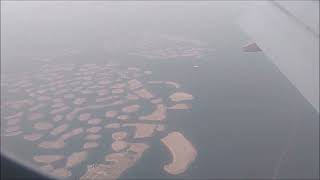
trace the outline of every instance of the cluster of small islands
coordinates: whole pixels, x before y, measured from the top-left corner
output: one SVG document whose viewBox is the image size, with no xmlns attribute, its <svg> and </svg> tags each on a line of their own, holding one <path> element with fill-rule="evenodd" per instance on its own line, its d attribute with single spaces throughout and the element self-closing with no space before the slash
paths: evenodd
<svg viewBox="0 0 320 180">
<path fill-rule="evenodd" d="M 185 172 L 197 156 L 197 150 L 192 144 L 181 132 L 175 131 L 166 132 L 168 111 L 186 110 L 191 108 L 192 95 L 181 90 L 181 85 L 173 81 L 161 81 L 152 79 L 152 71 L 142 69 L 135 67 L 124 67 L 114 63 L 98 64 L 84 64 L 80 65 L 67 63 L 57 64 L 48 62 L 41 67 L 38 73 L 21 76 L 15 75 L 5 77 L 2 82 L 1 87 L 9 95 L 1 104 L 2 113 L 1 117 L 2 121 L 1 136 L 14 142 L 16 137 L 31 142 L 34 149 L 55 150 L 50 153 L 35 154 L 30 160 L 44 172 L 63 178 L 71 177 L 75 173 L 82 173 L 76 176 L 82 179 L 117 179 L 128 169 L 134 165 L 150 147 L 148 140 L 158 133 L 163 135 L 159 141 L 166 146 L 173 160 L 163 167 L 167 173 L 174 175 Z M 108 149 L 100 149 L 101 152 L 105 152 L 103 160 L 92 164 L 88 164 L 93 149 L 102 148 L 104 143 L 104 132 L 111 132 L 112 141 Z M 167 97 L 157 95 L 151 88 L 163 87 L 171 89 Z M 76 144 L 80 139 L 82 144 L 67 156 L 62 151 L 67 147 Z M 74 172 L 73 169 L 82 165 L 86 165 L 86 172 Z M 152 109 L 149 113 L 145 113 L 146 106 Z"/>
</svg>

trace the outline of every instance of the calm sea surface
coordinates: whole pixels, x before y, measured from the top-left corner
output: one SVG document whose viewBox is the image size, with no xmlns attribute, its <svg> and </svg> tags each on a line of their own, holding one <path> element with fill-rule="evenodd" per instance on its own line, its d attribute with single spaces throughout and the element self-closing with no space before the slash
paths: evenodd
<svg viewBox="0 0 320 180">
<path fill-rule="evenodd" d="M 245 53 L 240 48 L 251 40 L 237 25 L 237 8 L 228 4 L 217 3 L 184 5 L 179 3 L 155 4 L 132 3 L 128 4 L 104 3 L 56 3 L 52 6 L 44 3 L 16 3 L 1 5 L 1 81 L 1 148 L 3 152 L 9 151 L 19 160 L 23 160 L 28 164 L 36 167 L 40 164 L 33 161 L 33 156 L 48 154 L 57 154 L 67 157 L 74 152 L 80 151 L 85 141 L 85 133 L 68 140 L 68 145 L 63 149 L 44 149 L 37 146 L 41 141 L 53 139 L 47 130 L 38 131 L 45 135 L 38 141 L 26 141 L 23 136 L 34 131 L 31 121 L 23 119 L 19 127 L 23 133 L 16 136 L 5 136 L 8 126 L 5 117 L 15 112 L 30 112 L 29 107 L 23 107 L 13 110 L 4 105 L 13 100 L 34 99 L 22 91 L 26 88 L 18 87 L 18 91 L 10 92 L 18 79 L 29 78 L 34 89 L 47 85 L 35 77 L 40 76 L 45 67 L 64 67 L 70 65 L 75 67 L 63 76 L 64 80 L 72 79 L 74 72 L 87 64 L 94 64 L 101 67 L 107 64 L 117 64 L 116 73 L 131 67 L 138 68 L 144 75 L 139 78 L 145 87 L 166 101 L 170 95 L 178 90 L 164 85 L 149 85 L 148 81 L 167 81 L 180 83 L 179 90 L 194 96 L 189 109 L 167 111 L 165 122 L 166 130 L 140 142 L 146 143 L 150 146 L 136 163 L 121 174 L 120 178 L 187 178 L 191 179 L 202 178 L 270 178 L 274 177 L 297 178 L 316 178 L 319 173 L 319 115 L 298 91 L 262 52 Z M 162 167 L 171 161 L 171 154 L 161 142 L 161 138 L 174 131 L 182 133 L 187 140 L 192 143 L 197 152 L 197 157 L 184 173 L 177 175 L 169 175 Z M 87 165 L 104 162 L 104 156 L 112 151 L 110 146 L 113 141 L 111 137 L 113 131 L 103 128 L 99 142 L 100 146 L 91 150 L 86 160 L 73 168 L 71 178 L 79 178 L 87 171 Z M 134 116 L 139 117 L 152 111 L 153 106 L 148 101 L 138 101 L 141 111 Z M 70 129 L 91 127 L 92 126 L 75 120 L 63 122 L 69 123 Z M 115 109 L 105 109 L 89 110 L 92 115 L 103 119 L 105 111 Z M 53 109 L 48 107 L 38 112 L 48 114 Z M 51 122 L 54 115 L 48 115 L 44 121 Z M 75 92 L 75 97 L 92 97 Z M 64 161 L 54 164 L 62 168 Z M 134 129 L 128 129 L 128 133 L 133 134 Z M 118 77 L 109 77 L 116 82 Z M 94 86 L 98 80 L 91 80 Z M 124 95 L 131 93 L 125 90 Z M 151 70 L 152 74 L 144 73 Z"/>
</svg>

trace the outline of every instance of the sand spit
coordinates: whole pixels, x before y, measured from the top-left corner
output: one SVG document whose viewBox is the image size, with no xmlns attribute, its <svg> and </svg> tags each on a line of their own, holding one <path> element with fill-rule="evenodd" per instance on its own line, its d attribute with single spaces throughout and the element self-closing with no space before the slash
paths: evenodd
<svg viewBox="0 0 320 180">
<path fill-rule="evenodd" d="M 156 108 L 151 114 L 144 116 L 140 117 L 139 120 L 144 120 L 159 121 L 164 120 L 166 118 L 166 114 L 167 108 L 164 104 L 159 104 L 155 106 L 157 107 Z"/>
<path fill-rule="evenodd" d="M 157 125 L 155 124 L 147 124 L 139 123 L 135 123 L 133 124 L 123 124 L 123 127 L 132 127 L 132 126 L 136 128 L 135 133 L 133 138 L 138 139 L 136 138 L 141 138 L 152 137 L 152 136 Z"/>
<path fill-rule="evenodd" d="M 35 156 L 33 157 L 34 161 L 39 162 L 37 163 L 42 163 L 49 164 L 59 160 L 63 159 L 64 157 L 60 155 L 37 155 L 39 156 Z"/>
<path fill-rule="evenodd" d="M 165 137 L 161 139 L 161 142 L 167 147 L 170 152 L 172 156 L 172 162 L 164 166 L 164 170 L 170 174 L 176 175 L 184 172 L 190 165 L 195 159 L 197 155 L 197 151 L 196 150 L 193 146 L 181 133 L 177 132 L 172 132 Z"/>
<path fill-rule="evenodd" d="M 190 94 L 183 92 L 177 92 L 169 96 L 170 99 L 175 102 L 178 102 L 186 100 L 192 100 L 193 98 L 194 97 Z"/>
<path fill-rule="evenodd" d="M 75 152 L 70 155 L 67 159 L 66 166 L 64 167 L 68 168 L 71 168 L 81 163 L 87 159 L 88 152 L 86 151 L 83 151 L 79 152 Z"/>
</svg>

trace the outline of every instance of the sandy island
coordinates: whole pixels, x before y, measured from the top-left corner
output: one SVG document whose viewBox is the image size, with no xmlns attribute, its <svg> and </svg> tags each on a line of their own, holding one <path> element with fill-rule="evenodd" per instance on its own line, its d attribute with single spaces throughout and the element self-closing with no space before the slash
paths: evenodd
<svg viewBox="0 0 320 180">
<path fill-rule="evenodd" d="M 79 164 L 85 160 L 87 159 L 88 152 L 86 151 L 82 151 L 80 152 L 76 152 L 72 153 L 67 159 L 65 168 L 66 167 L 67 168 L 71 168 Z"/>
<path fill-rule="evenodd" d="M 169 97 L 172 101 L 177 102 L 187 100 L 192 100 L 193 98 L 194 97 L 190 94 L 183 92 L 177 92 L 169 96 Z"/>
<path fill-rule="evenodd" d="M 64 158 L 64 156 L 58 155 L 37 155 L 39 156 L 35 156 L 33 157 L 34 161 L 38 162 L 39 163 L 44 163 L 49 164 L 62 159 Z"/>
<path fill-rule="evenodd" d="M 195 159 L 197 155 L 197 151 L 196 150 L 193 146 L 181 133 L 177 132 L 172 132 L 165 137 L 161 139 L 161 142 L 167 147 L 170 152 L 172 156 L 172 162 L 164 166 L 164 170 L 170 174 L 176 175 L 177 174 L 183 173 L 190 165 Z"/>
</svg>

